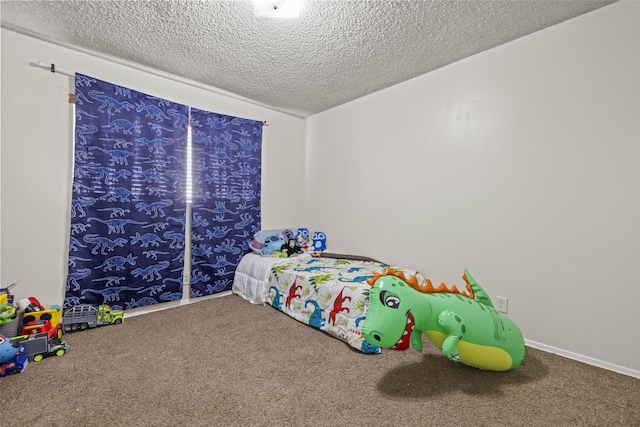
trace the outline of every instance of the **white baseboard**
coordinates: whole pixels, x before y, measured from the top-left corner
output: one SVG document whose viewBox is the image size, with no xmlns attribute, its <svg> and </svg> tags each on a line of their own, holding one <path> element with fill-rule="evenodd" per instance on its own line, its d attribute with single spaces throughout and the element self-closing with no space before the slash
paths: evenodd
<svg viewBox="0 0 640 427">
<path fill-rule="evenodd" d="M 640 379 L 640 371 L 624 367 L 607 362 L 596 359 L 576 353 L 565 350 L 537 342 L 525 339 L 525 345 L 544 351 L 562 356 L 567 358 L 585 363 L 602 368 Z"/>
<path fill-rule="evenodd" d="M 126 311 L 124 315 L 125 319 L 130 317 L 134 317 L 139 315 L 146 314 L 176 307 L 195 303 L 215 298 L 231 295 L 233 291 L 229 291 L 221 292 L 217 294 L 201 297 L 194 299 L 183 299 L 179 301 L 175 301 L 147 306 L 134 308 Z"/>
</svg>

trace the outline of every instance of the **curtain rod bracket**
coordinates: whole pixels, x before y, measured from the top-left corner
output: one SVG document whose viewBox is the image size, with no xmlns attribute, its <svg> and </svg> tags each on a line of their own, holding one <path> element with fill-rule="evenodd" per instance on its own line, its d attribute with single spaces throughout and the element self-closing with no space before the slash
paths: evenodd
<svg viewBox="0 0 640 427">
<path fill-rule="evenodd" d="M 50 64 L 50 69 L 51 73 L 55 73 L 55 64 L 53 63 Z"/>
</svg>

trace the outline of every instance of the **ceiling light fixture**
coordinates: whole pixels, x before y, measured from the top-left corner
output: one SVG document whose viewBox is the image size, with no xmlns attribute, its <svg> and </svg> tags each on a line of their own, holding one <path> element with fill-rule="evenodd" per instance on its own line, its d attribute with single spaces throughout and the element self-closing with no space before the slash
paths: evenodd
<svg viewBox="0 0 640 427">
<path fill-rule="evenodd" d="M 301 11 L 305 0 L 252 0 L 253 7 L 255 16 L 258 17 L 281 18 L 295 18 L 299 17 Z"/>
</svg>

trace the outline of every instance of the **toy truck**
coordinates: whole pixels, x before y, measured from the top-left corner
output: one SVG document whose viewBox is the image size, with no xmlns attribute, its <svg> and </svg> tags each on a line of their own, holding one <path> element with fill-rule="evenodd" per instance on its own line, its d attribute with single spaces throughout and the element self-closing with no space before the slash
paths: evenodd
<svg viewBox="0 0 640 427">
<path fill-rule="evenodd" d="M 24 347 L 4 336 L 0 334 L 0 377 L 2 377 L 23 372 L 26 368 L 28 363 L 28 358 L 24 353 Z"/>
<path fill-rule="evenodd" d="M 99 305 L 98 307 L 90 304 L 79 304 L 65 311 L 63 317 L 63 325 L 64 331 L 69 331 L 84 330 L 88 328 L 94 328 L 98 326 L 123 323 L 124 319 L 123 310 L 113 310 L 106 304 Z"/>
<path fill-rule="evenodd" d="M 61 313 L 62 311 L 60 307 L 56 306 L 51 309 L 26 313 L 23 318 L 23 326 L 21 335 L 31 335 L 46 332 L 49 338 L 53 338 L 62 339 L 62 334 Z"/>
<path fill-rule="evenodd" d="M 26 368 L 28 364 L 28 359 L 25 355 L 20 353 L 11 359 L 7 361 L 0 364 L 0 377 L 11 375 L 23 372 Z"/>
<path fill-rule="evenodd" d="M 48 337 L 47 333 L 38 333 L 40 334 L 24 335 L 12 338 L 12 340 L 16 342 L 24 348 L 24 353 L 30 361 L 38 362 L 44 358 L 52 356 L 62 356 L 68 351 L 69 347 L 68 343 L 57 338 L 52 338 Z"/>
</svg>

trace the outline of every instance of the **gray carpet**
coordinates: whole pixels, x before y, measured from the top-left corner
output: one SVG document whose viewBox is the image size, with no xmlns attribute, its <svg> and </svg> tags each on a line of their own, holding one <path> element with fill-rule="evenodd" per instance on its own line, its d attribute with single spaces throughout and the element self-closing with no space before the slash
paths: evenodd
<svg viewBox="0 0 640 427">
<path fill-rule="evenodd" d="M 0 379 L 0 425 L 7 426 L 365 426 L 374 425 L 449 426 L 640 426 L 640 380 L 531 348 L 520 368 L 505 373 L 485 372 L 446 360 L 426 338 L 422 355 L 412 349 L 402 352 L 384 349 L 382 355 L 363 355 L 335 338 L 300 323 L 268 306 L 253 305 L 233 295 L 126 319 L 125 323 L 64 335 L 70 346 L 68 354 L 29 364 L 25 372 Z"/>
</svg>

